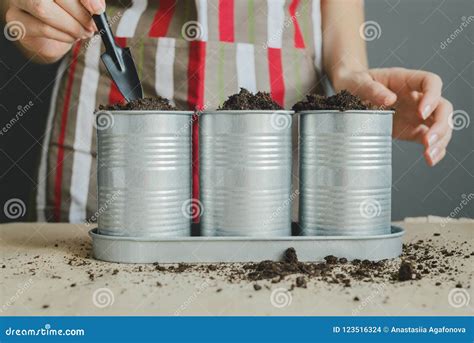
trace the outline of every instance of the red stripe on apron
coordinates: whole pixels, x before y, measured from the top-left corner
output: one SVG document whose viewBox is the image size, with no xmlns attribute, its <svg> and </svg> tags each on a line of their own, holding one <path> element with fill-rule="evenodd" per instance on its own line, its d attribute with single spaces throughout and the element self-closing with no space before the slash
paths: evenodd
<svg viewBox="0 0 474 343">
<path fill-rule="evenodd" d="M 297 9 L 299 5 L 299 0 L 292 0 L 292 1 L 289 7 L 290 16 L 294 26 L 294 44 L 295 48 L 305 48 L 305 45 L 302 33 L 298 22 L 297 15 Z"/>
<path fill-rule="evenodd" d="M 234 42 L 234 0 L 219 0 L 219 33 L 220 41 L 227 42 Z"/>
<path fill-rule="evenodd" d="M 111 82 L 109 94 L 109 104 L 125 103 L 125 99 L 124 97 L 118 89 L 115 83 L 111 79 Z M 127 41 L 127 39 L 122 37 L 115 37 L 115 43 L 119 46 L 123 48 L 126 47 Z"/>
<path fill-rule="evenodd" d="M 206 42 L 202 41 L 190 41 L 189 46 L 188 81 L 188 105 L 191 110 L 199 109 L 203 109 L 204 105 L 205 58 L 206 56 Z M 193 162 L 192 166 L 193 180 L 193 190 L 192 194 L 194 199 L 199 199 L 199 125 L 198 116 L 194 115 L 193 119 L 192 136 L 192 150 Z M 199 219 L 198 214 L 197 214 L 193 219 L 197 223 Z"/>
<path fill-rule="evenodd" d="M 54 209 L 53 213 L 54 221 L 58 223 L 61 219 L 62 183 L 63 170 L 64 154 L 64 147 L 70 102 L 78 56 L 80 51 L 81 45 L 79 41 L 73 48 L 72 62 L 69 68 L 69 73 L 67 81 L 63 110 L 62 111 L 60 131 L 58 141 L 58 150 L 55 181 L 54 192 Z"/>
<path fill-rule="evenodd" d="M 176 0 L 159 0 L 159 7 L 154 17 L 149 33 L 149 37 L 164 37 L 166 36 L 172 19 L 175 11 L 176 4 Z"/>
<path fill-rule="evenodd" d="M 270 88 L 272 97 L 279 105 L 283 107 L 284 105 L 285 88 L 283 76 L 282 57 L 281 49 L 275 48 L 268 48 L 268 60 L 270 80 Z"/>
</svg>

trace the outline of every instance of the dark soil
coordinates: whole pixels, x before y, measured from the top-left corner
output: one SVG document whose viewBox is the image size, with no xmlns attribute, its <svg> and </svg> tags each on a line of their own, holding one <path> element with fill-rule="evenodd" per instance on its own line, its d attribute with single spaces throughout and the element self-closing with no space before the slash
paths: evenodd
<svg viewBox="0 0 474 343">
<path fill-rule="evenodd" d="M 307 283 L 306 279 L 302 276 L 300 276 L 296 278 L 296 287 L 302 288 L 306 288 L 307 287 Z"/>
<path fill-rule="evenodd" d="M 305 100 L 300 101 L 293 106 L 293 110 L 297 112 L 311 110 L 337 110 L 341 111 L 352 110 L 369 110 L 382 109 L 369 103 L 362 101 L 359 97 L 352 94 L 345 90 L 342 91 L 332 96 L 327 97 L 325 96 L 314 94 L 307 95 Z"/>
<path fill-rule="evenodd" d="M 77 256 L 71 257 L 65 261 L 71 266 L 84 267 L 89 280 L 94 280 L 102 277 L 106 274 L 111 274 L 117 277 L 124 272 L 141 274 L 146 273 L 166 273 L 179 274 L 192 272 L 201 274 L 203 278 L 213 280 L 217 278 L 224 279 L 233 284 L 244 282 L 252 284 L 255 291 L 265 288 L 269 288 L 271 284 L 290 283 L 289 288 L 305 288 L 311 283 L 324 283 L 330 285 L 338 285 L 345 288 L 350 287 L 355 283 L 373 283 L 377 284 L 415 282 L 423 278 L 431 279 L 435 282 L 451 283 L 453 288 L 458 282 L 455 277 L 460 274 L 457 267 L 453 266 L 453 259 L 463 258 L 471 253 L 467 241 L 459 246 L 436 245 L 431 238 L 403 245 L 402 255 L 398 259 L 375 261 L 353 259 L 351 262 L 347 258 L 330 255 L 325 257 L 323 262 L 302 262 L 298 260 L 297 253 L 294 248 L 289 248 L 283 253 L 280 261 L 273 261 L 267 260 L 255 263 L 245 263 L 189 264 L 183 263 L 172 265 L 165 265 L 157 263 L 149 265 L 134 265 L 131 269 L 118 272 L 117 268 L 93 268 L 94 260 Z"/>
<path fill-rule="evenodd" d="M 441 242 L 437 236 L 412 242 L 404 245 L 402 255 L 398 258 L 380 261 L 356 260 L 350 261 L 346 258 L 337 256 L 326 256 L 322 262 L 299 262 L 296 249 L 289 248 L 283 253 L 280 261 L 263 261 L 255 263 L 175 264 L 159 264 L 126 265 L 108 264 L 94 260 L 90 255 L 91 247 L 90 242 L 85 243 L 79 239 L 70 242 L 60 241 L 58 246 L 65 247 L 73 254 L 64 256 L 64 265 L 72 270 L 76 270 L 77 277 L 57 280 L 64 283 L 64 287 L 79 288 L 91 282 L 107 280 L 112 277 L 118 282 L 129 277 L 135 279 L 134 284 L 149 283 L 150 287 L 175 287 L 174 282 L 162 283 L 160 279 L 163 274 L 197 275 L 207 282 L 212 288 L 215 280 L 226 281 L 230 287 L 243 287 L 247 286 L 256 291 L 270 289 L 277 284 L 291 290 L 297 289 L 301 291 L 315 285 L 324 285 L 332 288 L 336 287 L 342 290 L 363 284 L 377 285 L 392 284 L 402 287 L 406 284 L 417 284 L 422 278 L 439 287 L 456 287 L 471 288 L 470 284 L 458 278 L 465 277 L 461 261 L 469 261 L 474 256 L 470 243 L 466 241 L 455 244 L 445 240 Z M 43 266 L 53 262 L 42 256 L 36 256 L 24 262 L 23 274 L 34 276 L 38 271 L 45 272 Z M 49 272 L 48 277 L 52 279 L 58 279 L 57 273 Z M 9 268 L 9 265 L 0 264 L 0 268 Z M 221 285 L 215 289 L 221 287 L 223 292 L 227 289 Z M 52 242 L 50 246 L 55 246 L 58 242 Z M 466 260 L 467 255 L 470 259 Z"/>
<path fill-rule="evenodd" d="M 170 104 L 170 100 L 157 96 L 159 97 L 153 98 L 145 98 L 131 101 L 127 103 L 122 104 L 120 103 L 108 105 L 100 105 L 98 110 L 106 110 L 110 111 L 117 110 L 144 110 L 167 111 L 173 111 L 178 109 Z"/>
<path fill-rule="evenodd" d="M 402 262 L 399 269 L 398 276 L 398 280 L 401 281 L 405 281 L 412 280 L 413 276 L 415 276 L 413 269 L 413 267 L 410 263 L 406 262 Z"/>
<path fill-rule="evenodd" d="M 296 252 L 294 248 L 289 248 L 285 251 L 283 260 L 288 263 L 297 263 L 298 261 L 298 260 Z"/>
<path fill-rule="evenodd" d="M 283 108 L 277 103 L 272 99 L 270 94 L 265 92 L 258 92 L 254 94 L 243 88 L 241 88 L 239 93 L 230 96 L 219 108 L 219 110 L 282 110 Z"/>
<path fill-rule="evenodd" d="M 298 287 L 306 288 L 308 282 L 313 280 L 330 284 L 339 284 L 344 287 L 350 287 L 353 281 L 361 282 L 380 283 L 386 282 L 397 283 L 412 280 L 416 281 L 426 277 L 442 277 L 454 283 L 453 276 L 458 274 L 455 267 L 452 267 L 447 257 L 462 257 L 466 253 L 461 249 L 450 250 L 437 248 L 429 241 L 420 240 L 416 242 L 404 245 L 401 259 L 375 261 L 363 260 L 356 260 L 348 261 L 345 257 L 340 258 L 330 255 L 325 257 L 323 263 L 299 262 L 294 248 L 288 248 L 283 255 L 282 261 L 264 261 L 256 263 L 247 263 L 242 266 L 243 272 L 236 267 L 227 272 L 229 282 L 268 280 L 272 283 L 278 283 L 286 279 L 293 280 L 290 288 Z M 295 274 L 296 278 L 289 278 Z"/>
</svg>

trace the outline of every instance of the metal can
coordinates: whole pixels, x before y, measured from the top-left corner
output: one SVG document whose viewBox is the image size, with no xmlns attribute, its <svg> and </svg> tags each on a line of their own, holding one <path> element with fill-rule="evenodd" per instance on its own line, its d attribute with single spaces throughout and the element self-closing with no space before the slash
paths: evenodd
<svg viewBox="0 0 474 343">
<path fill-rule="evenodd" d="M 389 234 L 391 217 L 391 187 L 392 169 L 391 162 L 392 140 L 392 111 L 302 111 L 300 115 L 300 203 L 299 222 L 302 235 L 338 235 L 357 236 Z"/>
<path fill-rule="evenodd" d="M 291 235 L 291 179 L 292 145 L 291 139 L 292 111 L 223 111 L 203 112 L 200 119 L 200 193 L 202 205 L 201 234 L 205 236 L 241 236 L 266 237 L 287 236 Z"/>
<path fill-rule="evenodd" d="M 192 112 L 176 111 L 100 111 L 96 116 L 97 138 L 98 227 L 99 234 L 130 237 L 155 237 L 190 236 L 191 216 L 188 210 L 191 203 L 192 182 L 191 173 L 191 140 Z"/>
</svg>

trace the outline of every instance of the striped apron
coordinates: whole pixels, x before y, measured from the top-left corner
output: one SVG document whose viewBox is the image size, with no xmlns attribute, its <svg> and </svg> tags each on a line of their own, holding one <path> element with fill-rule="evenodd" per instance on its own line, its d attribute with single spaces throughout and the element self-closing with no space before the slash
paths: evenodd
<svg viewBox="0 0 474 343">
<path fill-rule="evenodd" d="M 319 0 L 140 0 L 126 1 L 107 1 L 109 19 L 120 46 L 130 46 L 135 59 L 146 97 L 162 96 L 169 99 L 181 109 L 215 108 L 230 95 L 238 92 L 241 86 L 253 92 L 260 90 L 270 92 L 275 101 L 288 108 L 301 99 L 309 92 L 321 91 L 319 80 L 321 68 L 321 20 Z M 124 100 L 110 79 L 100 60 L 102 49 L 101 40 L 96 37 L 86 41 L 78 42 L 61 62 L 53 91 L 38 175 L 35 202 L 37 221 L 85 222 L 97 211 L 96 157 L 96 139 L 93 113 L 100 104 L 114 103 Z M 198 164 L 193 160 L 194 197 L 198 196 Z M 193 155 L 197 156 L 197 124 L 193 129 Z M 294 162 L 294 181 L 298 170 Z M 297 138 L 297 126 L 295 122 L 294 129 Z"/>
</svg>

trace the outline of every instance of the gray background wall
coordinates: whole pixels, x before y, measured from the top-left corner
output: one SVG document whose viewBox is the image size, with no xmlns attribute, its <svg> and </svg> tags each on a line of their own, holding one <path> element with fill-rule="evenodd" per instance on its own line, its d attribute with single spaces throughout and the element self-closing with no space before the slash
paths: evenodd
<svg viewBox="0 0 474 343">
<path fill-rule="evenodd" d="M 439 74 L 444 81 L 444 94 L 454 105 L 456 109 L 462 110 L 470 115 L 470 126 L 456 132 L 449 147 L 449 152 L 443 161 L 434 168 L 428 168 L 421 157 L 422 149 L 415 144 L 395 141 L 393 152 L 393 219 L 397 220 L 409 216 L 422 216 L 430 214 L 446 216 L 459 205 L 463 195 L 474 193 L 474 120 L 472 116 L 474 112 L 474 21 L 445 48 L 441 49 L 440 44 L 460 26 L 463 19 L 474 15 L 474 1 L 467 0 L 366 0 L 366 19 L 375 21 L 380 25 L 381 34 L 378 39 L 368 42 L 369 58 L 372 67 L 402 66 L 409 68 L 429 70 Z M 7 134 L 0 137 L 0 208 L 8 199 L 19 198 L 27 202 L 35 185 L 32 174 L 33 167 L 37 161 L 44 127 L 55 66 L 38 66 L 26 61 L 10 42 L 0 33 L 0 127 L 4 126 L 14 115 L 18 106 L 25 106 L 32 99 L 34 106 Z M 460 212 L 459 216 L 474 217 L 474 202 Z M 7 221 L 2 210 L 0 212 L 0 222 Z"/>
<path fill-rule="evenodd" d="M 380 24 L 381 32 L 380 38 L 367 43 L 371 67 L 379 67 L 402 66 L 408 68 L 429 70 L 440 75 L 444 82 L 443 95 L 453 103 L 455 110 L 464 110 L 470 117 L 470 126 L 461 130 L 455 131 L 446 156 L 435 168 L 429 168 L 421 157 L 422 149 L 417 144 L 395 141 L 393 145 L 393 157 L 392 218 L 397 219 L 406 217 L 433 214 L 446 217 L 460 204 L 463 194 L 467 195 L 474 192 L 474 18 L 468 18 L 474 15 L 474 1 L 470 0 L 366 0 L 366 20 L 373 20 Z M 469 24 L 444 50 L 440 47 L 442 42 L 459 28 L 464 18 Z M 466 217 L 474 217 L 474 201 L 458 215 Z"/>
</svg>

